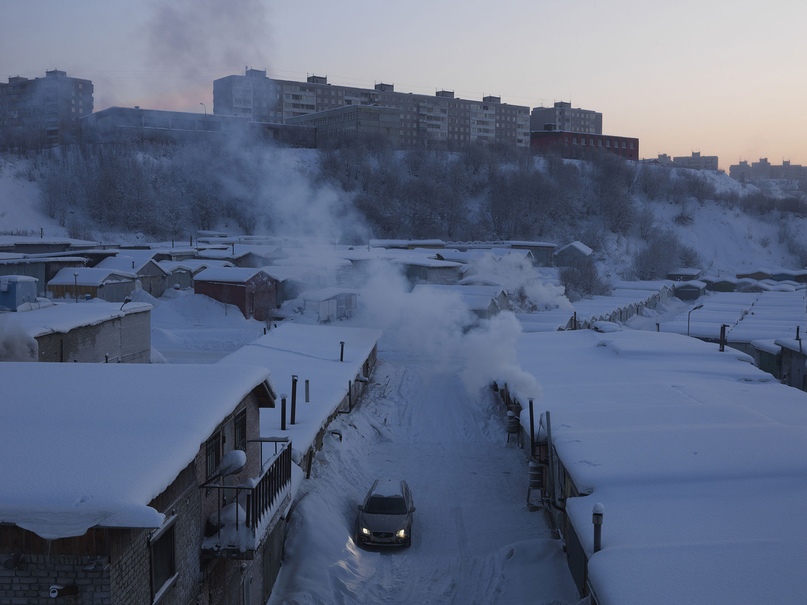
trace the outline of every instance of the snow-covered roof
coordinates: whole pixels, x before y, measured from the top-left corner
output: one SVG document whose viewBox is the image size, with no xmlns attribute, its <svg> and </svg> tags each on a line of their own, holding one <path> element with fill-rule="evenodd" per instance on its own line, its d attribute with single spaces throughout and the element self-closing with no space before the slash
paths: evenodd
<svg viewBox="0 0 807 605">
<path fill-rule="evenodd" d="M 591 248 L 579 241 L 575 241 L 570 243 L 563 246 L 555 251 L 555 255 L 561 254 L 570 249 L 574 249 L 581 253 L 585 256 L 589 256 L 594 252 Z"/>
<path fill-rule="evenodd" d="M 124 305 L 94 299 L 90 301 L 82 301 L 76 304 L 68 303 L 43 303 L 41 308 L 37 308 L 37 303 L 32 303 L 30 311 L 0 314 L 0 333 L 9 330 L 11 325 L 19 326 L 25 333 L 34 338 L 48 334 L 57 333 L 66 333 L 78 327 L 95 325 L 133 313 L 142 313 L 150 310 L 152 305 L 145 303 L 131 302 Z"/>
<path fill-rule="evenodd" d="M 381 331 L 376 329 L 282 323 L 262 337 L 221 359 L 218 364 L 223 367 L 250 365 L 258 365 L 271 370 L 271 384 L 279 400 L 285 393 L 290 407 L 292 375 L 298 375 L 296 411 L 296 425 L 287 424 L 287 432 L 280 431 L 280 402 L 274 410 L 261 410 L 261 437 L 289 436 L 294 443 L 305 449 L 311 444 L 326 420 L 334 411 L 347 393 L 348 383 L 361 373 L 362 366 L 381 336 Z M 304 383 L 309 380 L 310 402 L 304 402 Z M 295 449 L 293 455 L 297 461 L 304 452 Z M 340 345 L 344 341 L 344 351 Z"/>
<path fill-rule="evenodd" d="M 268 377 L 268 369 L 252 366 L 133 364 L 32 363 L 0 363 L 3 403 L 0 414 L 0 484 L 7 486 L 0 501 L 0 523 L 13 523 L 48 539 L 82 535 L 91 527 L 159 527 L 164 517 L 148 506 L 197 455 L 200 445 L 251 390 L 262 385 Z"/>
<path fill-rule="evenodd" d="M 675 334 L 626 330 L 605 334 L 587 330 L 522 334 L 517 346 L 519 366 L 539 381 L 543 394 L 535 394 L 531 382 L 509 384 L 510 390 L 524 401 L 537 395 L 538 411 L 551 411 L 553 444 L 576 487 L 586 496 L 568 498 L 566 508 L 590 561 L 590 575 L 599 603 L 786 602 L 807 589 L 807 578 L 800 571 L 807 560 L 807 531 L 803 522 L 803 504 L 807 497 L 807 393 L 783 385 L 752 365 L 749 356 L 728 347 L 721 353 L 717 345 Z M 605 506 L 601 551 L 593 555 L 592 508 L 597 502 Z M 529 426 L 528 418 L 522 417 L 522 426 Z"/>
<path fill-rule="evenodd" d="M 115 256 L 111 256 L 104 259 L 97 264 L 96 268 L 112 269 L 134 273 L 140 273 L 150 262 L 160 270 L 167 274 L 167 271 L 157 263 L 153 261 L 154 252 L 150 251 L 152 255 L 135 255 L 137 256 L 119 254 Z"/>
<path fill-rule="evenodd" d="M 109 281 L 119 281 L 134 280 L 138 278 L 135 272 L 116 269 L 94 267 L 90 268 L 86 267 L 71 267 L 62 269 L 48 282 L 48 285 L 66 285 L 93 286 L 99 286 Z"/>
<path fill-rule="evenodd" d="M 209 267 L 199 272 L 195 277 L 195 281 L 221 282 L 230 283 L 243 283 L 248 281 L 260 273 L 266 273 L 260 268 L 219 267 Z"/>
<path fill-rule="evenodd" d="M 158 265 L 164 269 L 167 273 L 173 273 L 174 271 L 184 269 L 193 273 L 197 273 L 209 267 L 235 267 L 232 263 L 225 260 L 203 259 L 186 259 L 181 261 L 159 261 Z"/>
<path fill-rule="evenodd" d="M 798 327 L 802 331 L 807 330 L 807 314 L 803 292 L 787 292 L 764 291 L 760 292 L 715 292 L 697 299 L 701 308 L 671 320 L 660 322 L 660 331 L 687 334 L 701 338 L 718 339 L 723 325 L 727 325 L 727 341 L 731 343 L 749 343 L 756 340 L 781 338 L 794 336 Z"/>
</svg>

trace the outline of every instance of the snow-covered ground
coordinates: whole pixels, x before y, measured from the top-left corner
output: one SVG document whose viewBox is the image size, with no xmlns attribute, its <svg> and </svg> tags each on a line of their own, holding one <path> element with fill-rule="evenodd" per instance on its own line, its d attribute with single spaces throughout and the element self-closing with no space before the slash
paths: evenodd
<svg viewBox="0 0 807 605">
<path fill-rule="evenodd" d="M 486 386 L 492 375 L 504 379 L 520 393 L 544 396 L 538 370 L 525 371 L 517 354 L 522 337 L 521 325 L 508 313 L 488 329 L 463 333 L 464 323 L 455 298 L 423 295 L 403 296 L 400 284 L 378 279 L 362 292 L 360 314 L 343 324 L 384 329 L 378 363 L 368 395 L 350 415 L 339 415 L 315 460 L 311 479 L 302 483 L 290 515 L 284 562 L 270 605 L 405 603 L 471 604 L 577 603 L 577 596 L 560 542 L 552 534 L 544 512 L 527 507 L 527 466 L 524 452 L 506 438 L 504 411 Z M 139 302 L 152 302 L 152 343 L 156 358 L 172 363 L 211 363 L 264 335 L 266 324 L 244 319 L 236 309 L 193 294 L 151 301 L 144 293 Z M 765 223 L 709 203 L 691 207 L 695 222 L 678 230 L 684 242 L 698 250 L 712 272 L 792 265 L 793 259 Z M 404 477 L 413 489 L 416 506 L 413 547 L 399 552 L 357 549 L 352 539 L 356 507 L 375 477 Z M 38 212 L 36 187 L 11 176 L 15 169 L 6 165 L 0 174 L 0 230 L 65 237 L 64 229 Z M 592 368 L 582 367 L 561 376 L 591 399 L 602 383 L 592 381 Z M 635 326 L 652 330 L 653 322 L 685 316 L 691 305 L 672 303 L 646 322 L 634 321 Z M 558 346 L 547 360 L 565 370 L 578 362 L 578 349 Z M 541 378 L 554 405 L 561 404 L 564 385 L 559 373 Z M 687 394 L 685 375 L 668 390 Z M 665 362 L 657 350 L 647 349 L 641 356 Z M 616 277 L 619 261 L 606 261 L 606 270 Z M 657 205 L 658 218 L 679 209 Z M 619 567 L 619 553 L 605 563 Z M 596 360 L 604 351 L 596 347 L 590 358 Z M 311 322 L 312 318 L 298 315 L 292 321 Z M 560 298 L 552 288 L 541 296 Z M 649 571 L 659 573 L 659 567 L 648 564 Z"/>
<path fill-rule="evenodd" d="M 459 377 L 460 360 L 414 355 L 381 348 L 371 392 L 350 415 L 338 417 L 322 450 L 317 455 L 311 480 L 303 484 L 289 522 L 285 559 L 269 604 L 359 604 L 396 603 L 471 604 L 578 603 L 577 594 L 567 568 L 561 542 L 552 536 L 543 511 L 527 508 L 527 469 L 524 452 L 513 438 L 508 444 L 503 413 L 489 390 L 469 395 Z M 416 509 L 412 548 L 400 551 L 358 548 L 352 538 L 358 505 L 375 478 L 401 478 L 407 480 L 413 492 Z"/>
</svg>

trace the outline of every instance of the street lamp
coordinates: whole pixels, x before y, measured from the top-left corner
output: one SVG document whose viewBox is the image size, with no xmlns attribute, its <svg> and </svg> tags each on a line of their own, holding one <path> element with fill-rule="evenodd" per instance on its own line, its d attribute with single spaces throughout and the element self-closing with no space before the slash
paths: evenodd
<svg viewBox="0 0 807 605">
<path fill-rule="evenodd" d="M 688 313 L 687 330 L 687 336 L 691 335 L 690 334 L 690 325 L 691 313 L 703 307 L 703 304 L 699 304 L 691 309 Z"/>
<path fill-rule="evenodd" d="M 202 105 L 204 109 L 204 113 L 206 117 L 206 107 L 205 103 L 201 102 L 200 101 L 200 105 Z"/>
</svg>

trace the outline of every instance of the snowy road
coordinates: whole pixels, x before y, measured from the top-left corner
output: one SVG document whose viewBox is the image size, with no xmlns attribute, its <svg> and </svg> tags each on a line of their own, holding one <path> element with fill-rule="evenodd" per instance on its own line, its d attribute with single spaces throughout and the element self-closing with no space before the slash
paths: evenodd
<svg viewBox="0 0 807 605">
<path fill-rule="evenodd" d="M 504 412 L 489 389 L 470 399 L 460 380 L 458 365 L 381 350 L 368 395 L 350 415 L 341 416 L 329 427 L 342 435 L 331 434 L 316 458 L 311 479 L 304 482 L 289 522 L 285 557 L 270 605 L 415 603 L 470 605 L 545 603 L 578 603 L 560 543 L 553 539 L 541 511 L 530 512 L 526 506 L 527 466 L 523 450 L 506 440 Z M 412 548 L 399 551 L 359 550 L 352 540 L 357 506 L 375 477 L 404 478 L 412 487 L 416 508 Z"/>
</svg>

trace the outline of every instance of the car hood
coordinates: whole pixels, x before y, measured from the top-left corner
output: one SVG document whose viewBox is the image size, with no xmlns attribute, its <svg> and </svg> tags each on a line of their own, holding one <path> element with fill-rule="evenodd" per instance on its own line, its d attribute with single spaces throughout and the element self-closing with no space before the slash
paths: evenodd
<svg viewBox="0 0 807 605">
<path fill-rule="evenodd" d="M 362 513 L 359 520 L 361 525 L 373 532 L 395 532 L 408 526 L 410 515 L 404 515 L 372 514 Z"/>
</svg>

